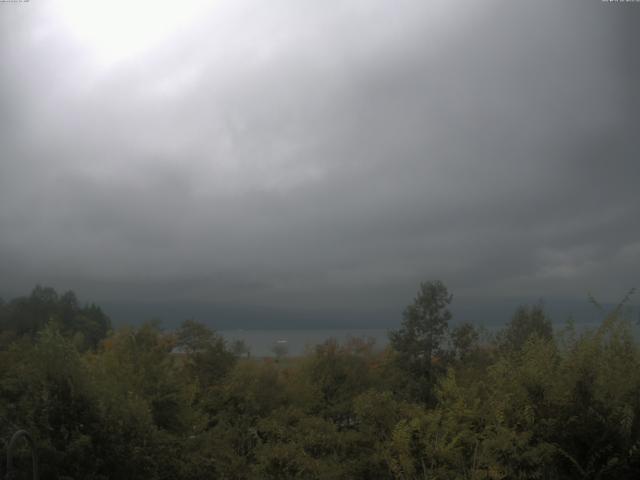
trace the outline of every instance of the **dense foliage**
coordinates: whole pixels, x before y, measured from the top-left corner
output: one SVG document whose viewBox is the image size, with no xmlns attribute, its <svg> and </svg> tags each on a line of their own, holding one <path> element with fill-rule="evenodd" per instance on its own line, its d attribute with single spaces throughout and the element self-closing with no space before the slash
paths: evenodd
<svg viewBox="0 0 640 480">
<path fill-rule="evenodd" d="M 608 315 L 598 329 L 578 332 L 570 325 L 555 334 L 542 307 L 521 308 L 494 339 L 482 339 L 471 323 L 449 328 L 451 297 L 442 283 L 423 283 L 399 330 L 391 334 L 391 346 L 381 353 L 367 340 L 354 339 L 342 345 L 331 339 L 300 358 L 247 358 L 246 346 L 231 346 L 206 326 L 189 320 L 176 331 L 163 331 L 156 322 L 112 331 L 107 318 L 96 306 L 80 307 L 72 292 L 60 296 L 51 289 L 36 288 L 30 296 L 0 304 L 0 425 L 5 435 L 18 428 L 28 428 L 37 441 L 43 479 L 570 479 L 632 479 L 640 473 L 640 349 L 633 337 L 631 325 L 620 308 Z M 24 457 L 20 466 L 28 479 L 29 466 Z"/>
</svg>

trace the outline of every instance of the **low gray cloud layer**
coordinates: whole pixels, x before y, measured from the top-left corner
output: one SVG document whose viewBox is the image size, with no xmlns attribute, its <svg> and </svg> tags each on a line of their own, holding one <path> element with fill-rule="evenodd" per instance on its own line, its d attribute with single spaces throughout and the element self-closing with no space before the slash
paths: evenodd
<svg viewBox="0 0 640 480">
<path fill-rule="evenodd" d="M 253 305 L 348 308 L 398 306 L 408 301 L 421 279 L 441 278 L 462 298 L 583 298 L 588 290 L 614 300 L 637 282 L 640 264 L 639 59 L 640 4 L 587 1 L 366 1 L 318 2 L 216 1 L 164 35 L 140 32 L 109 17 L 102 35 L 82 28 L 83 15 L 43 1 L 0 5 L 0 292 L 21 293 L 39 281 L 98 299 L 191 300 Z"/>
</svg>

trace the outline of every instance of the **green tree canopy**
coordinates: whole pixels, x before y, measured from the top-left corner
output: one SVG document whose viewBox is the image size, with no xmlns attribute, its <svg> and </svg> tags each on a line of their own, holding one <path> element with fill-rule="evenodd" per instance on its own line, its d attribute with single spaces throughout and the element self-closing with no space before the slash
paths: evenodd
<svg viewBox="0 0 640 480">
<path fill-rule="evenodd" d="M 108 316 L 95 304 L 81 306 L 74 292 L 69 290 L 60 296 L 54 288 L 37 286 L 33 290 L 30 295 L 16 298 L 7 303 L 0 303 L 0 342 L 6 343 L 17 337 L 26 337 L 35 340 L 38 331 L 42 329 L 50 322 L 54 322 L 65 337 L 72 338 L 78 347 L 82 350 L 89 348 L 94 349 L 98 346 L 99 342 L 106 337 L 111 328 L 111 322 Z"/>
<path fill-rule="evenodd" d="M 396 353 L 399 366 L 418 381 L 418 397 L 425 401 L 430 400 L 430 393 L 435 375 L 435 357 L 442 354 L 441 345 L 448 327 L 448 323 L 452 316 L 449 307 L 453 297 L 441 281 L 422 282 L 419 290 L 412 304 L 406 307 L 403 313 L 403 321 L 400 329 L 389 333 L 391 346 Z"/>
<path fill-rule="evenodd" d="M 505 329 L 499 334 L 498 341 L 501 348 L 505 351 L 517 351 L 522 349 L 531 336 L 536 336 L 543 340 L 550 340 L 553 336 L 553 329 L 551 321 L 545 311 L 542 304 L 530 306 L 519 306 Z"/>
</svg>

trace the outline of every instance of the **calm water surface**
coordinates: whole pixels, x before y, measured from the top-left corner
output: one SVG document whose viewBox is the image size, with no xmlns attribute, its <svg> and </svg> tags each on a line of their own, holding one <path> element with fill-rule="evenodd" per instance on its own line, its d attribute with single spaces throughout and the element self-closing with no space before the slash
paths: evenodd
<svg viewBox="0 0 640 480">
<path fill-rule="evenodd" d="M 389 329 L 304 329 L 300 330 L 292 329 L 274 329 L 272 330 L 222 330 L 218 332 L 230 343 L 236 340 L 243 340 L 250 349 L 251 355 L 260 357 L 274 355 L 273 349 L 275 345 L 285 345 L 289 356 L 303 355 L 307 350 L 332 338 L 342 342 L 352 337 L 373 339 L 375 343 L 375 348 L 381 350 L 387 346 Z M 600 322 L 588 322 L 574 325 L 578 333 L 588 329 L 597 328 Z M 486 334 L 494 334 L 504 325 L 495 325 L 493 326 L 481 327 Z M 554 330 L 558 333 L 565 327 L 566 323 L 554 323 Z M 634 333 L 640 336 L 640 328 L 634 323 Z"/>
<path fill-rule="evenodd" d="M 223 330 L 219 332 L 229 343 L 238 340 L 242 340 L 249 346 L 252 356 L 272 356 L 274 344 L 286 345 L 288 355 L 293 356 L 304 354 L 306 350 L 324 342 L 328 339 L 333 338 L 341 342 L 346 341 L 349 337 L 370 338 L 374 340 L 376 348 L 382 349 L 388 344 L 387 329 L 328 329 L 326 330 Z"/>
</svg>

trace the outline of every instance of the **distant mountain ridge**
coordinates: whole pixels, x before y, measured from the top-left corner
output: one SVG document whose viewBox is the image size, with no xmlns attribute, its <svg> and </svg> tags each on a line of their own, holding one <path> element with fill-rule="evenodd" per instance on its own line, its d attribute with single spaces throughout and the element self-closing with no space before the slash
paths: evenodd
<svg viewBox="0 0 640 480">
<path fill-rule="evenodd" d="M 151 319 L 159 319 L 165 328 L 173 328 L 186 319 L 194 319 L 205 323 L 218 330 L 235 329 L 286 329 L 395 328 L 400 324 L 403 307 L 367 308 L 325 308 L 321 309 L 228 304 L 198 301 L 170 300 L 153 302 L 149 301 L 121 300 L 105 300 L 97 302 L 110 317 L 115 325 L 131 324 L 136 325 Z M 489 327 L 505 324 L 519 305 L 537 303 L 536 301 L 512 299 L 496 301 L 456 303 L 455 297 L 452 307 L 453 318 L 451 324 L 466 321 Z M 586 300 L 554 300 L 544 301 L 545 308 L 556 325 L 563 323 L 571 316 L 577 324 L 598 322 L 603 316 L 596 308 Z M 631 305 L 630 309 L 634 319 L 638 319 L 638 307 Z M 613 308 L 615 304 L 602 304 L 605 310 Z"/>
</svg>

